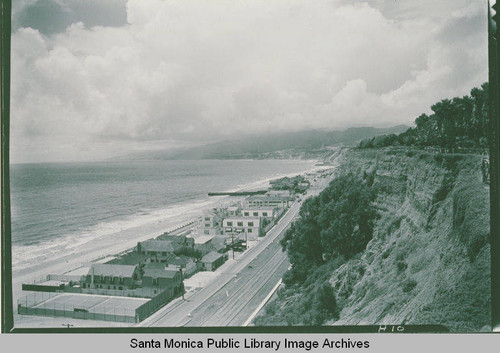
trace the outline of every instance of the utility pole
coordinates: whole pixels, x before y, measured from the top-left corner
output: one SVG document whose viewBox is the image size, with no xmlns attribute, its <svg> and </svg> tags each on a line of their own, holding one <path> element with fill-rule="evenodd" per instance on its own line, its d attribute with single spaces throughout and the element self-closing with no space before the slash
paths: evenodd
<svg viewBox="0 0 500 353">
<path fill-rule="evenodd" d="M 232 230 L 231 229 L 232 244 L 232 253 L 233 259 L 235 258 L 234 253 L 234 234 Z"/>
<path fill-rule="evenodd" d="M 185 294 L 184 286 L 183 284 L 182 286 L 182 300 L 185 300 L 184 294 Z M 182 285 L 183 283 L 183 273 L 182 268 L 180 268 L 181 280 Z"/>
</svg>

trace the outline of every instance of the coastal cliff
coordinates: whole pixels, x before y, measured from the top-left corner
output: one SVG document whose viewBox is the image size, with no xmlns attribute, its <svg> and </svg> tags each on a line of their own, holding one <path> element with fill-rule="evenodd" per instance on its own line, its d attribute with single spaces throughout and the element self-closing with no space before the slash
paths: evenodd
<svg viewBox="0 0 500 353">
<path fill-rule="evenodd" d="M 373 203 L 378 214 L 374 224 L 371 238 L 362 251 L 346 259 L 340 256 L 327 259 L 311 270 L 305 282 L 287 286 L 278 293 L 278 298 L 267 306 L 265 313 L 256 320 L 255 325 L 304 325 L 312 324 L 341 325 L 368 324 L 443 324 L 453 331 L 477 331 L 490 323 L 490 266 L 489 231 L 489 185 L 483 182 L 481 170 L 482 156 L 462 154 L 438 154 L 406 149 L 389 148 L 383 149 L 351 150 L 344 154 L 338 169 L 339 174 L 350 173 L 358 176 L 373 188 L 375 195 Z M 334 307 L 318 321 L 307 316 L 326 311 L 321 306 L 318 310 L 314 299 L 306 299 L 327 283 L 333 294 Z"/>
</svg>

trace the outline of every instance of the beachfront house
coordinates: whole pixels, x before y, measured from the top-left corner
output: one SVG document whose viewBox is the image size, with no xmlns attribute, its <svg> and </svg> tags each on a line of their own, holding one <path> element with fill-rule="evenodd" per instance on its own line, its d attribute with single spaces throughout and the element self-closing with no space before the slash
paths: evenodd
<svg viewBox="0 0 500 353">
<path fill-rule="evenodd" d="M 172 256 L 175 251 L 180 251 L 183 247 L 181 244 L 174 242 L 163 240 L 148 240 L 143 242 L 138 242 L 136 250 L 138 253 L 143 254 L 148 256 L 148 262 L 161 262 L 165 263 L 168 258 Z"/>
<path fill-rule="evenodd" d="M 270 190 L 265 194 L 267 195 L 274 196 L 278 196 L 290 198 L 291 196 L 290 190 Z"/>
<path fill-rule="evenodd" d="M 193 238 L 182 235 L 170 235 L 167 233 L 165 233 L 156 238 L 156 240 L 167 241 L 173 243 L 176 248 L 179 247 L 191 249 L 193 249 L 194 245 L 194 240 Z"/>
<path fill-rule="evenodd" d="M 240 212 L 241 209 L 239 205 L 235 205 L 227 207 L 226 212 L 227 216 L 237 216 L 241 213 Z"/>
<path fill-rule="evenodd" d="M 142 281 L 142 291 L 152 296 L 153 296 L 161 292 L 167 291 L 169 300 L 180 294 L 184 290 L 182 281 L 183 277 L 180 270 L 153 268 L 146 268 L 144 274 Z"/>
<path fill-rule="evenodd" d="M 266 207 L 281 209 L 289 207 L 290 198 L 282 196 L 275 195 L 271 195 L 265 194 L 267 195 L 253 195 L 249 197 L 244 200 L 244 208 L 268 208 Z"/>
<path fill-rule="evenodd" d="M 222 217 L 214 212 L 205 212 L 202 217 L 195 231 L 196 236 L 201 236 L 205 235 L 210 236 L 221 235 L 220 228 Z"/>
<path fill-rule="evenodd" d="M 225 234 L 233 235 L 244 235 L 248 239 L 254 239 L 259 236 L 260 218 L 256 217 L 229 217 L 223 220 L 223 229 Z"/>
<path fill-rule="evenodd" d="M 227 257 L 227 255 L 212 251 L 204 256 L 201 260 L 200 262 L 203 270 L 210 271 L 214 271 L 219 267 L 226 261 Z"/>
<path fill-rule="evenodd" d="M 139 286 L 141 278 L 141 273 L 137 265 L 105 264 L 92 264 L 86 276 L 80 285 L 82 289 L 103 289 L 118 290 L 133 289 Z"/>
<path fill-rule="evenodd" d="M 195 244 L 195 250 L 199 251 L 202 256 L 203 256 L 211 252 L 217 252 L 221 253 L 225 251 L 226 246 L 224 243 L 216 242 L 207 242 L 209 243 L 199 244 Z"/>
<path fill-rule="evenodd" d="M 251 208 L 245 209 L 243 209 L 241 213 L 243 217 L 254 217 L 272 219 L 276 216 L 276 212 L 274 208 L 268 207 L 264 207 L 266 208 L 257 208 L 249 209 Z"/>
<path fill-rule="evenodd" d="M 197 271 L 197 265 L 194 258 L 185 256 L 178 256 L 167 261 L 166 265 L 167 265 L 166 269 L 178 271 L 182 271 L 183 277 L 189 277 Z"/>
<path fill-rule="evenodd" d="M 146 264 L 148 259 L 148 256 L 144 254 L 141 254 L 135 251 L 132 251 L 119 256 L 118 257 L 107 262 L 106 263 L 106 264 L 127 265 L 137 265 L 142 266 Z"/>
<path fill-rule="evenodd" d="M 212 251 L 221 252 L 224 250 L 225 246 L 220 244 L 220 242 L 213 241 L 214 239 L 218 239 L 218 237 L 211 236 L 205 235 L 204 235 L 197 237 L 195 240 L 195 245 L 194 247 L 195 251 L 199 252 L 200 255 L 203 256 Z"/>
</svg>

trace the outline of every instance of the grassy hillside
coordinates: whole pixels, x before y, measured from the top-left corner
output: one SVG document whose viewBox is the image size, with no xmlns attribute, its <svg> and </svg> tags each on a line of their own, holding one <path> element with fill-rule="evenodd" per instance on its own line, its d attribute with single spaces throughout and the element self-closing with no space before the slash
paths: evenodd
<svg viewBox="0 0 500 353">
<path fill-rule="evenodd" d="M 489 231 L 489 188 L 481 179 L 481 156 L 452 154 L 444 155 L 393 149 L 351 151 L 346 154 L 340 168 L 344 171 L 357 175 L 375 190 L 376 196 L 374 201 L 378 214 L 371 238 L 365 249 L 347 260 L 342 256 L 334 256 L 311 268 L 306 281 L 289 285 L 279 293 L 278 299 L 267 306 L 266 313 L 255 320 L 257 325 L 363 324 L 417 324 L 428 323 L 445 325 L 453 331 L 477 331 L 490 323 L 490 278 Z M 327 313 L 317 306 L 314 295 L 327 282 L 334 294 L 335 309 Z"/>
</svg>

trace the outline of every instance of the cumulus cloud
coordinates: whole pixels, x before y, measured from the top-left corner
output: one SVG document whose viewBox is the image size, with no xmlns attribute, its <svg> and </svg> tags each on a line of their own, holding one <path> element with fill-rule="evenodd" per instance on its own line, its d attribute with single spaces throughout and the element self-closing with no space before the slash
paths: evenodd
<svg viewBox="0 0 500 353">
<path fill-rule="evenodd" d="M 26 25 L 13 32 L 12 44 L 11 153 L 14 161 L 74 160 L 95 159 L 122 154 L 137 150 L 165 148 L 214 140 L 246 134 L 315 128 L 336 129 L 362 125 L 378 126 L 412 122 L 419 113 L 427 111 L 430 104 L 449 95 L 462 95 L 486 80 L 486 12 L 482 1 L 441 1 L 438 6 L 430 2 L 314 0 L 235 1 L 169 0 L 129 0 L 126 5 L 127 23 L 121 26 L 94 25 L 78 21 L 53 34 L 43 33 Z"/>
</svg>

